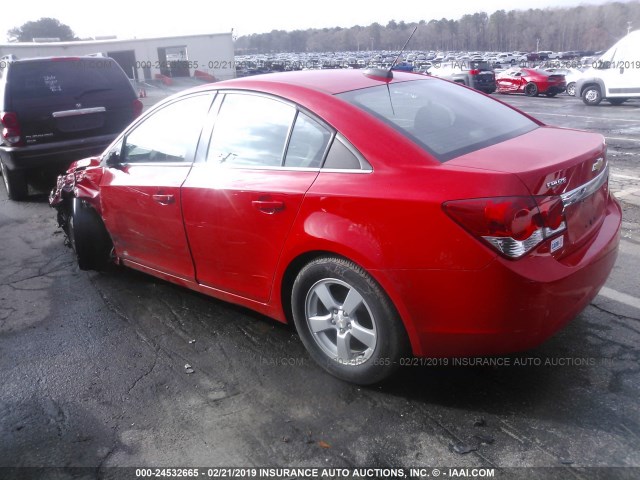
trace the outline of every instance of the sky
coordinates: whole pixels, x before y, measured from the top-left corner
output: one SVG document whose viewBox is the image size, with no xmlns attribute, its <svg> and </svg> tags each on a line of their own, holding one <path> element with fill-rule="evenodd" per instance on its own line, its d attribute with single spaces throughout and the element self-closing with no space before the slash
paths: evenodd
<svg viewBox="0 0 640 480">
<path fill-rule="evenodd" d="M 283 30 L 334 27 L 366 26 L 374 22 L 385 25 L 391 20 L 410 22 L 443 18 L 458 19 L 464 15 L 484 11 L 490 14 L 499 9 L 510 10 L 516 8 L 519 2 L 511 0 L 455 1 L 404 0 L 400 2 L 395 1 L 359 2 L 344 0 L 297 1 L 291 0 L 234 0 L 212 1 L 180 0 L 176 1 L 110 0 L 99 2 L 85 1 L 69 2 L 65 0 L 24 0 L 12 3 L 12 8 L 0 8 L 0 43 L 5 43 L 7 30 L 44 17 L 53 17 L 70 27 L 79 38 L 114 35 L 121 39 L 228 32 L 233 29 L 236 36 L 267 32 L 274 29 Z M 527 0 L 522 8 L 546 8 L 608 3 L 604 0 Z"/>
</svg>

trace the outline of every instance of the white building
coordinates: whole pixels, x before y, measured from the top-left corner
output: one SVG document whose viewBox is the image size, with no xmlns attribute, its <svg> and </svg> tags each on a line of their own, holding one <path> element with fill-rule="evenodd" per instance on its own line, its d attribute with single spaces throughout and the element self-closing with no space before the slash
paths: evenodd
<svg viewBox="0 0 640 480">
<path fill-rule="evenodd" d="M 167 77 L 201 77 L 212 81 L 208 74 L 218 80 L 224 80 L 235 77 L 234 52 L 232 33 L 225 33 L 139 39 L 117 40 L 119 39 L 61 42 L 25 43 L 14 43 L 0 44 L 0 58 L 7 55 L 14 55 L 19 58 L 27 58 L 53 56 L 79 56 L 97 54 L 114 58 L 120 65 L 130 78 L 140 81 L 158 79 L 167 80 Z"/>
</svg>

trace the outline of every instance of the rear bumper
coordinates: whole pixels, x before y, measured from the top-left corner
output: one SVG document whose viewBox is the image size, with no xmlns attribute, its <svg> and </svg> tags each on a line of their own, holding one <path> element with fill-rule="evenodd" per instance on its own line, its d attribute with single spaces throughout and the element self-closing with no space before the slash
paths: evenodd
<svg viewBox="0 0 640 480">
<path fill-rule="evenodd" d="M 0 156 L 7 167 L 11 170 L 25 170 L 46 167 L 66 167 L 72 162 L 76 160 L 97 155 L 103 152 L 118 134 L 109 134 L 100 136 L 36 145 L 17 147 L 0 146 Z"/>
<path fill-rule="evenodd" d="M 551 85 L 553 86 L 548 86 L 546 90 L 542 93 L 554 94 L 558 94 L 564 92 L 566 89 L 566 85 Z"/>
<path fill-rule="evenodd" d="M 603 224 L 591 240 L 578 251 L 559 261 L 548 254 L 534 254 L 517 261 L 511 261 L 498 257 L 483 270 L 465 271 L 388 271 L 383 273 L 394 286 L 400 286 L 398 297 L 393 299 L 401 312 L 416 355 L 442 357 L 494 355 L 512 353 L 536 347 L 562 328 L 588 305 L 604 284 L 614 265 L 617 256 L 621 218 L 621 207 L 612 199 L 609 203 Z"/>
</svg>

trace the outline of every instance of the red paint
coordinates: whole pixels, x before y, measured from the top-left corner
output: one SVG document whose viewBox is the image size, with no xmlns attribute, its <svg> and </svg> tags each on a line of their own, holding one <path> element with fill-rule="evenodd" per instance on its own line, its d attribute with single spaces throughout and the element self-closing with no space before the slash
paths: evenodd
<svg viewBox="0 0 640 480">
<path fill-rule="evenodd" d="M 511 352 L 536 346 L 565 325 L 589 303 L 604 283 L 616 260 L 622 212 L 605 184 L 581 205 L 568 206 L 563 213 L 567 223 L 563 247 L 551 253 L 549 238 L 518 260 L 505 258 L 450 217 L 442 207 L 446 202 L 483 198 L 534 196 L 547 220 L 555 225 L 557 197 L 597 177 L 593 165 L 606 156 L 601 135 L 542 126 L 525 135 L 440 163 L 415 144 L 380 121 L 332 95 L 337 92 L 381 84 L 357 71 L 343 71 L 269 75 L 208 85 L 197 90 L 233 89 L 258 91 L 282 97 L 318 115 L 347 138 L 374 168 L 370 173 L 221 168 L 202 163 L 180 166 L 129 166 L 118 169 L 92 164 L 81 169 L 74 165 L 52 198 L 61 198 L 74 181 L 76 194 L 88 199 L 101 214 L 114 242 L 116 255 L 123 264 L 223 300 L 245 306 L 285 322 L 288 298 L 281 298 L 287 271 L 300 257 L 327 253 L 346 257 L 362 266 L 380 283 L 400 313 L 416 355 L 475 355 Z M 393 82 L 413 80 L 437 83 L 442 80 L 396 72 Z"/>
<path fill-rule="evenodd" d="M 549 74 L 535 69 L 527 68 L 522 68 L 517 70 L 522 74 L 518 76 L 507 75 L 508 70 L 496 76 L 497 93 L 524 93 L 525 87 L 528 83 L 534 83 L 537 87 L 539 94 L 550 94 L 563 92 L 566 88 L 566 83 L 564 75 Z"/>
</svg>

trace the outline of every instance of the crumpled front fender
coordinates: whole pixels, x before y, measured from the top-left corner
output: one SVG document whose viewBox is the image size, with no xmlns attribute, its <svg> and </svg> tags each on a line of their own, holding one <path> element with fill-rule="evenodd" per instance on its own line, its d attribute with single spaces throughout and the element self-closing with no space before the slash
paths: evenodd
<svg viewBox="0 0 640 480">
<path fill-rule="evenodd" d="M 99 214 L 101 210 L 99 199 L 99 186 L 103 173 L 103 169 L 100 165 L 100 159 L 96 157 L 92 157 L 76 161 L 72 163 L 66 173 L 58 176 L 56 186 L 51 192 L 49 196 L 49 205 L 58 209 L 63 205 L 65 198 L 73 197 L 85 199 Z"/>
</svg>

